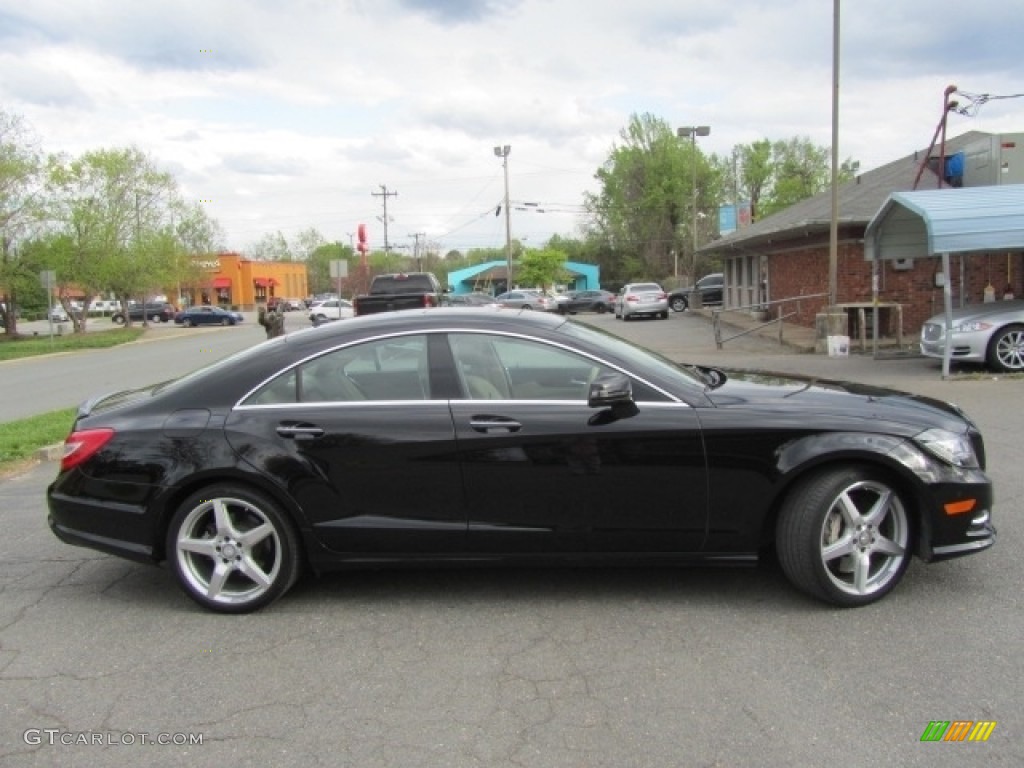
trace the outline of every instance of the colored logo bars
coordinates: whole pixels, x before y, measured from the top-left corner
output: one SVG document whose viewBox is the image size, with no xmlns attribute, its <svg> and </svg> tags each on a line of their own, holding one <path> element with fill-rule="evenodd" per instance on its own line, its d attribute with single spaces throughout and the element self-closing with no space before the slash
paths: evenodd
<svg viewBox="0 0 1024 768">
<path fill-rule="evenodd" d="M 934 742 L 938 741 L 957 742 L 970 741 L 983 742 L 988 740 L 996 725 L 996 721 L 930 721 L 920 738 L 921 742 Z"/>
</svg>

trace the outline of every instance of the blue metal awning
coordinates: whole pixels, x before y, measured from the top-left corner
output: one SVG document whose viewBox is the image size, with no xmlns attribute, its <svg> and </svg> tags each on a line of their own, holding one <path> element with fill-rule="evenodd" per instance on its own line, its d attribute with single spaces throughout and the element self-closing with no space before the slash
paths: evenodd
<svg viewBox="0 0 1024 768">
<path fill-rule="evenodd" d="M 1024 249 L 1024 184 L 1013 185 L 893 192 L 869 223 L 865 232 L 865 257 L 870 260 L 889 260 L 930 256 L 941 254 Z"/>
<path fill-rule="evenodd" d="M 947 276 L 943 283 L 945 322 L 943 379 L 949 376 L 952 332 L 952 304 L 949 254 L 1018 250 L 1024 250 L 1024 184 L 1011 185 L 893 192 L 866 227 L 864 245 L 865 258 L 874 262 L 904 259 L 942 255 L 942 273 Z"/>
</svg>

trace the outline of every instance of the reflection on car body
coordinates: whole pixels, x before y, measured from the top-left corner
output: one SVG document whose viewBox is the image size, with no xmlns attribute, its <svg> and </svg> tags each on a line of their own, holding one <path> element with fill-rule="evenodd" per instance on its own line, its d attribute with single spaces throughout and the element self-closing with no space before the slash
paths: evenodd
<svg viewBox="0 0 1024 768">
<path fill-rule="evenodd" d="M 92 399 L 79 410 L 58 475 L 48 490 L 51 528 L 62 540 L 143 561 L 166 561 L 185 593 L 206 608 L 233 613 L 261 608 L 287 592 L 306 565 L 317 571 L 392 563 L 752 563 L 773 544 L 784 570 L 799 590 L 844 607 L 871 603 L 895 588 L 914 553 L 929 562 L 980 551 L 994 543 L 991 484 L 985 473 L 984 440 L 972 422 L 952 405 L 878 387 L 679 365 L 620 339 L 551 313 L 440 308 L 388 313 L 291 333 L 164 385 Z"/>
</svg>

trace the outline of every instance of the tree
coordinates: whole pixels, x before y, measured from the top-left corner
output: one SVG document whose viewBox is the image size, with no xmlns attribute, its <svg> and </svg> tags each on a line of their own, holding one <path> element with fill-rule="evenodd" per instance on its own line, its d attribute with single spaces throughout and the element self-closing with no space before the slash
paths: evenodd
<svg viewBox="0 0 1024 768">
<path fill-rule="evenodd" d="M 600 266 L 611 277 L 624 280 L 641 277 L 654 279 L 670 273 L 675 261 L 673 253 L 692 249 L 694 190 L 698 212 L 718 207 L 720 183 L 718 169 L 704 158 L 698 145 L 678 138 L 666 122 L 651 115 L 632 115 L 629 125 L 620 133 L 620 143 L 614 146 L 608 159 L 595 175 L 600 185 L 599 192 L 584 196 L 589 219 L 586 226 L 589 237 L 604 241 L 612 261 Z"/>
<path fill-rule="evenodd" d="M 25 241 L 31 228 L 39 219 L 41 204 L 39 185 L 42 163 L 42 159 L 33 134 L 20 118 L 0 110 L 0 292 L 0 319 L 7 335 L 13 336 L 17 334 L 17 316 L 18 296 L 34 283 L 38 285 L 38 275 L 31 274 L 19 256 L 19 244 Z"/>
<path fill-rule="evenodd" d="M 286 238 L 281 231 L 273 233 L 267 233 L 258 241 L 250 245 L 247 251 L 253 260 L 260 261 L 294 261 L 294 256 Z"/>
<path fill-rule="evenodd" d="M 131 298 L 144 299 L 145 293 L 161 288 L 170 277 L 166 266 L 168 213 L 175 198 L 176 186 L 170 174 L 159 171 L 149 157 L 136 148 L 92 150 L 75 159 L 53 156 L 48 160 L 48 178 L 53 201 L 53 228 L 46 242 L 52 267 L 57 272 L 59 296 L 68 311 L 71 287 L 81 292 L 87 301 L 102 291 L 113 289 L 125 307 Z M 70 312 L 76 332 L 84 332 L 88 315 L 84 312 L 77 316 Z"/>
<path fill-rule="evenodd" d="M 517 283 L 528 286 L 537 286 L 545 290 L 550 289 L 554 285 L 566 282 L 570 276 L 564 267 L 564 263 L 567 259 L 565 252 L 554 248 L 548 247 L 543 249 L 528 249 L 519 261 L 517 277 Z"/>
</svg>

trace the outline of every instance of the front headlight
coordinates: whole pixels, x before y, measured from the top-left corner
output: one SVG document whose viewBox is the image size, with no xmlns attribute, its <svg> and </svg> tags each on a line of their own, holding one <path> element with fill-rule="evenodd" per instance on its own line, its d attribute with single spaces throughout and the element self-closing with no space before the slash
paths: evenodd
<svg viewBox="0 0 1024 768">
<path fill-rule="evenodd" d="M 932 455 L 944 462 L 953 466 L 969 469 L 979 468 L 979 463 L 972 443 L 967 435 L 954 433 L 946 430 L 935 428 L 926 431 L 918 435 L 913 440 Z"/>
<path fill-rule="evenodd" d="M 953 326 L 952 331 L 954 333 L 969 333 L 989 330 L 993 326 L 989 323 L 978 321 L 973 321 L 971 322 L 966 322 L 960 325 Z"/>
</svg>

